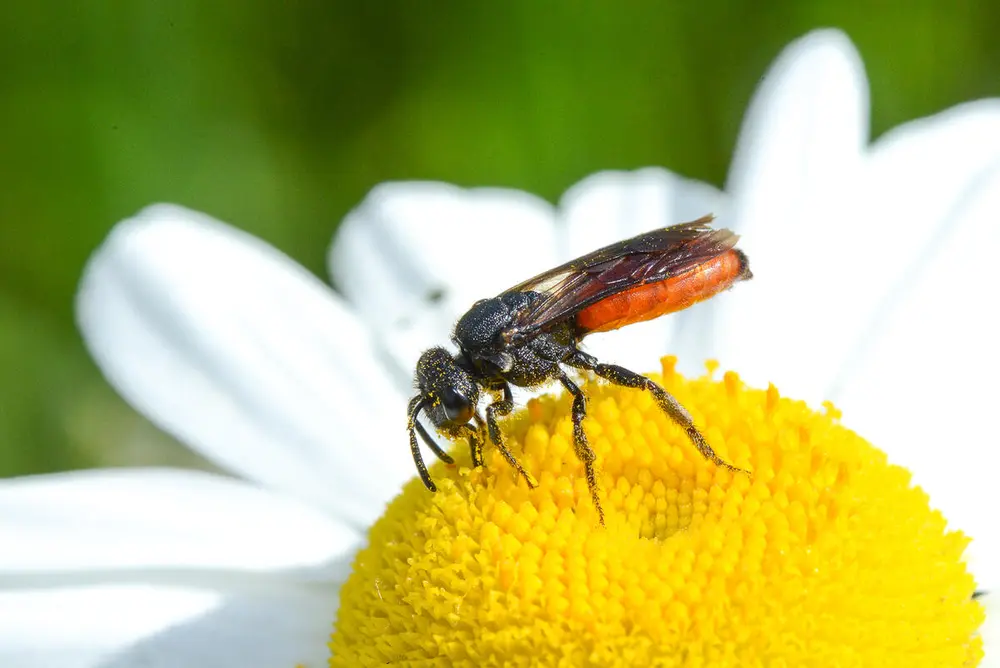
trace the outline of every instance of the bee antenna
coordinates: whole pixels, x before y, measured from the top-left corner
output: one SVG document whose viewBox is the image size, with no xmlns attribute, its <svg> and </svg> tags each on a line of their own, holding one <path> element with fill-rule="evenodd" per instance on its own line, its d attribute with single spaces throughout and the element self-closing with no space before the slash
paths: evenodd
<svg viewBox="0 0 1000 668">
<path fill-rule="evenodd" d="M 430 398 L 424 394 L 420 394 L 413 397 L 410 401 L 407 409 L 408 419 L 412 422 L 416 420 L 418 413 L 426 407 Z"/>
</svg>

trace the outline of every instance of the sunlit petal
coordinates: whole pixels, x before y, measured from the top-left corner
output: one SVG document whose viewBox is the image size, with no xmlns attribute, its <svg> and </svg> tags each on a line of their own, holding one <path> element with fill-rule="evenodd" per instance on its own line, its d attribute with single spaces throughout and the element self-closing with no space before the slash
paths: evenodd
<svg viewBox="0 0 1000 668">
<path fill-rule="evenodd" d="M 380 371 L 368 332 L 335 295 L 313 276 L 265 243 L 200 214 L 176 206 L 158 205 L 119 225 L 87 265 L 77 300 L 78 321 L 89 349 L 110 382 L 129 402 L 166 430 L 226 468 L 329 509 L 360 526 L 377 517 L 384 503 L 412 473 L 406 457 L 380 458 L 376 467 L 367 444 L 397 442 L 405 425 L 403 397 Z"/>
<path fill-rule="evenodd" d="M 43 577 L 64 573 L 99 575 L 117 570 L 187 569 L 249 571 L 304 570 L 328 573 L 334 560 L 343 559 L 362 538 L 356 531 L 302 503 L 243 482 L 206 473 L 165 469 L 111 469 L 27 477 L 0 481 L 0 577 L 0 582 L 24 582 L 25 576 Z"/>
<path fill-rule="evenodd" d="M 936 115 L 905 124 L 887 133 L 874 144 L 859 185 L 858 216 L 833 229 L 854 239 L 849 256 L 849 265 L 834 274 L 833 283 L 839 283 L 845 297 L 844 307 L 850 311 L 850 322 L 854 329 L 845 339 L 847 350 L 829 391 L 835 393 L 850 368 L 852 357 L 880 326 L 883 315 L 900 293 L 905 291 L 915 275 L 922 272 L 927 258 L 935 252 L 941 238 L 948 235 L 957 222 L 950 217 L 961 211 L 965 201 L 981 188 L 1000 159 L 1000 100 L 989 99 L 958 106 Z"/>
<path fill-rule="evenodd" d="M 738 201 L 739 227 L 749 229 L 758 225 L 779 224 L 788 231 L 809 227 L 798 215 L 829 199 L 832 193 L 857 166 L 868 135 L 868 93 L 863 64 L 849 39 L 839 31 L 823 30 L 811 33 L 788 46 L 767 72 L 745 115 L 726 190 Z"/>
<path fill-rule="evenodd" d="M 842 224 L 851 212 L 849 194 L 862 165 L 862 148 L 867 139 L 867 88 L 862 63 L 847 37 L 836 31 L 817 31 L 790 45 L 772 67 L 753 100 L 744 123 L 729 180 L 737 231 L 743 235 L 741 245 L 750 257 L 754 278 L 721 314 L 713 334 L 721 362 L 759 385 L 775 379 L 786 392 L 812 400 L 821 398 L 822 388 L 832 375 L 836 352 L 844 347 L 845 332 L 853 332 L 858 322 L 849 317 L 850 309 L 833 307 L 849 298 L 851 287 L 843 261 L 857 240 Z"/>
<path fill-rule="evenodd" d="M 856 354 L 835 400 L 844 412 L 844 423 L 887 451 L 891 458 L 913 471 L 915 482 L 923 486 L 954 527 L 962 529 L 975 538 L 971 548 L 973 570 L 987 588 L 1000 588 L 1000 539 L 994 510 L 1000 505 L 1000 489 L 994 481 L 999 464 L 995 421 L 997 398 L 995 386 L 1000 373 L 1000 327 L 990 286 L 995 282 L 996 252 L 1000 244 L 1000 161 L 989 176 L 982 178 L 974 192 L 968 193 L 955 210 L 945 216 L 951 224 L 924 254 L 921 272 L 904 285 Z"/>
</svg>

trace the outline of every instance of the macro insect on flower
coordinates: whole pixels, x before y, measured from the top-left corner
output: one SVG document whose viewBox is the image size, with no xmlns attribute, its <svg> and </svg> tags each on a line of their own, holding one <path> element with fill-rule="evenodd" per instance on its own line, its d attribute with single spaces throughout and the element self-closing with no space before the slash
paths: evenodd
<svg viewBox="0 0 1000 668">
<path fill-rule="evenodd" d="M 582 425 L 586 412 L 586 396 L 562 365 L 591 372 L 615 384 L 650 392 L 659 408 L 682 429 L 704 458 L 732 471 L 741 470 L 719 457 L 699 431 L 687 410 L 668 392 L 652 380 L 621 366 L 603 363 L 578 348 L 580 341 L 590 333 L 613 330 L 683 309 L 752 277 L 746 255 L 734 247 L 739 237 L 729 230 L 710 228 L 711 214 L 697 220 L 645 233 L 599 249 L 518 284 L 493 298 L 480 300 L 458 320 L 452 340 L 460 351 L 453 355 L 440 346 L 424 351 L 416 364 L 415 382 L 420 391 L 408 404 L 408 425 L 411 451 L 421 479 L 430 492 L 436 491 L 419 451 L 417 433 L 440 459 L 451 464 L 454 459 L 439 447 L 416 418 L 423 410 L 439 430 L 452 437 L 468 437 L 473 467 L 483 466 L 483 443 L 486 435 L 531 488 L 537 483 L 507 447 L 496 418 L 510 414 L 514 407 L 511 385 L 532 387 L 557 379 L 573 397 L 572 413 L 575 455 L 583 462 L 590 493 L 602 524 L 605 517 L 600 503 L 594 454 Z M 481 387 L 493 396 L 483 418 L 477 410 Z"/>
</svg>

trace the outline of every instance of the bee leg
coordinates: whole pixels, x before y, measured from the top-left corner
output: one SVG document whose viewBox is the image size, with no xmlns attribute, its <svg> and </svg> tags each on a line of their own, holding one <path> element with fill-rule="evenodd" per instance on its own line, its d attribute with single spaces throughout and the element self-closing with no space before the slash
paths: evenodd
<svg viewBox="0 0 1000 668">
<path fill-rule="evenodd" d="M 512 412 L 514 407 L 512 392 L 508 383 L 504 382 L 502 386 L 503 398 L 492 403 L 486 409 L 486 422 L 490 439 L 496 446 L 506 460 L 525 480 L 531 488 L 537 487 L 537 483 L 531 474 L 524 468 L 507 447 L 497 421 L 497 416 L 505 416 Z"/>
<path fill-rule="evenodd" d="M 477 427 L 473 430 L 470 426 L 469 442 L 473 468 L 482 467 L 485 465 L 483 456 L 484 436 L 486 429 L 486 425 L 484 419 L 477 413 L 473 414 Z"/>
<path fill-rule="evenodd" d="M 437 491 L 436 486 L 431 479 L 423 459 L 417 439 L 417 431 L 420 426 L 417 420 L 417 415 L 423 407 L 423 402 L 420 397 L 415 397 L 410 403 L 408 409 L 408 429 L 411 452 L 413 459 L 419 475 L 426 488 L 433 493 Z"/>
<path fill-rule="evenodd" d="M 448 464 L 454 464 L 453 458 L 440 447 L 419 421 L 414 420 L 413 424 L 417 432 L 426 445 L 431 449 L 438 458 Z"/>
<path fill-rule="evenodd" d="M 661 410 L 674 422 L 684 429 L 688 437 L 702 455 L 704 457 L 719 466 L 735 472 L 747 472 L 730 464 L 717 455 L 694 424 L 691 415 L 673 396 L 653 381 L 637 373 L 616 365 L 599 363 L 589 355 L 575 355 L 565 362 L 574 367 L 592 371 L 601 377 L 615 384 L 631 388 L 646 390 L 651 393 Z"/>
<path fill-rule="evenodd" d="M 586 416 L 586 397 L 582 390 L 567 376 L 565 372 L 561 372 L 559 379 L 565 388 L 573 395 L 572 416 L 574 436 L 574 447 L 577 456 L 584 465 L 588 486 L 602 526 L 605 522 L 604 512 L 599 499 L 599 488 L 595 468 L 595 462 L 596 456 L 589 444 L 583 426 L 583 421 Z"/>
</svg>

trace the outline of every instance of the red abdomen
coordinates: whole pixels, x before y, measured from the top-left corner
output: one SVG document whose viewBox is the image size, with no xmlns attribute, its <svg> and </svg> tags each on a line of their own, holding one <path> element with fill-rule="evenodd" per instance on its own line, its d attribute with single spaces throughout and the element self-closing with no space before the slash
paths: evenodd
<svg viewBox="0 0 1000 668">
<path fill-rule="evenodd" d="M 740 280 L 750 278 L 746 256 L 739 250 L 731 249 L 708 261 L 692 268 L 685 272 L 660 281 L 642 284 L 606 298 L 580 311 L 574 320 L 581 333 L 609 331 L 635 323 L 653 319 L 665 314 L 678 311 L 711 297 Z"/>
</svg>

